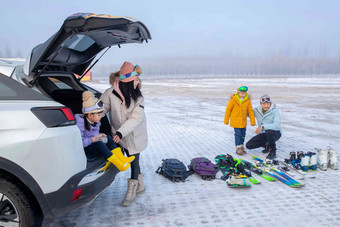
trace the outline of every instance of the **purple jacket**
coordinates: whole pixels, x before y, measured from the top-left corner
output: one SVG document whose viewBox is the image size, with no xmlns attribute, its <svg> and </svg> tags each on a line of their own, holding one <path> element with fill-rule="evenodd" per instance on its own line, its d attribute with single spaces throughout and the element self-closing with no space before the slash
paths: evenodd
<svg viewBox="0 0 340 227">
<path fill-rule="evenodd" d="M 100 121 L 94 128 L 91 124 L 90 127 L 90 131 L 89 131 L 85 129 L 84 120 L 84 115 L 82 114 L 75 114 L 76 121 L 77 125 L 81 132 L 82 139 L 84 148 L 88 146 L 92 143 L 91 140 L 91 138 L 98 135 L 99 133 L 99 128 L 101 124 Z"/>
</svg>

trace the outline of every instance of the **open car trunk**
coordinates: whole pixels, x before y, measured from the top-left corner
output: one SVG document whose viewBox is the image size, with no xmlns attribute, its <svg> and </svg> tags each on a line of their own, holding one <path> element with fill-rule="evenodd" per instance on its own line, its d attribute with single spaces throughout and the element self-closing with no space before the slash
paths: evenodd
<svg viewBox="0 0 340 227">
<path fill-rule="evenodd" d="M 54 100 L 64 105 L 72 110 L 73 114 L 82 114 L 82 93 L 87 90 L 89 90 L 94 93 L 97 98 L 100 98 L 101 93 L 79 82 L 72 73 L 67 73 L 55 72 L 53 73 L 46 73 L 42 75 L 38 78 L 36 82 L 36 86 L 40 91 L 42 93 L 50 97 Z M 107 115 L 101 119 L 100 132 L 111 136 L 111 129 L 109 121 Z M 93 160 L 89 160 L 93 166 Z"/>
</svg>

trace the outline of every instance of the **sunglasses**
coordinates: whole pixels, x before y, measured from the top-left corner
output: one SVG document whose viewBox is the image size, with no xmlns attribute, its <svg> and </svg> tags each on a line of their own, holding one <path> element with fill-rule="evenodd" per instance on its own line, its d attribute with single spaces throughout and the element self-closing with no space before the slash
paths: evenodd
<svg viewBox="0 0 340 227">
<path fill-rule="evenodd" d="M 271 103 L 271 99 L 269 98 L 262 98 L 260 101 L 260 103 L 267 103 L 265 102 L 270 103 Z"/>
<path fill-rule="evenodd" d="M 140 76 L 142 74 L 142 70 L 140 66 L 138 65 L 137 64 L 134 68 L 134 70 L 130 73 L 129 73 L 122 75 L 121 74 L 119 75 L 120 79 L 120 80 L 128 78 L 132 76 Z"/>
<path fill-rule="evenodd" d="M 102 101 L 100 100 L 98 100 L 95 105 L 90 107 L 82 108 L 82 112 L 84 113 L 85 112 L 92 111 L 98 109 L 103 108 L 104 105 Z"/>
<path fill-rule="evenodd" d="M 238 89 L 240 92 L 244 92 L 248 91 L 248 90 L 247 86 L 242 86 Z"/>
</svg>

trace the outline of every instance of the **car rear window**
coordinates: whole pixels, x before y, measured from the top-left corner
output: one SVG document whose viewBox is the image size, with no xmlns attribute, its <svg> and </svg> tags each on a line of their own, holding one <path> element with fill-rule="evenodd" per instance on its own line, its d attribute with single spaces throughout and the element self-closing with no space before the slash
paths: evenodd
<svg viewBox="0 0 340 227">
<path fill-rule="evenodd" d="M 49 98 L 37 92 L 32 89 L 27 87 L 12 79 L 0 73 L 0 100 L 35 100 L 52 101 Z"/>
<path fill-rule="evenodd" d="M 69 48 L 77 51 L 82 52 L 86 50 L 96 42 L 91 38 L 89 36 L 83 35 L 78 35 L 80 34 L 76 35 L 75 35 L 68 40 L 65 44 L 65 46 Z"/>
</svg>

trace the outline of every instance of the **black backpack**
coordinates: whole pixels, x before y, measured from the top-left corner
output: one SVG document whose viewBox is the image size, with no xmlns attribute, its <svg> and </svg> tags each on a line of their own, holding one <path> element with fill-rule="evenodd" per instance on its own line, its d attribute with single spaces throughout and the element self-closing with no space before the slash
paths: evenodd
<svg viewBox="0 0 340 227">
<path fill-rule="evenodd" d="M 187 177 L 193 173 L 189 171 L 187 171 L 186 167 L 182 162 L 177 159 L 163 159 L 162 162 L 161 166 L 157 169 L 156 173 L 158 173 L 175 182 L 183 181 L 184 182 Z"/>
</svg>

